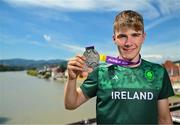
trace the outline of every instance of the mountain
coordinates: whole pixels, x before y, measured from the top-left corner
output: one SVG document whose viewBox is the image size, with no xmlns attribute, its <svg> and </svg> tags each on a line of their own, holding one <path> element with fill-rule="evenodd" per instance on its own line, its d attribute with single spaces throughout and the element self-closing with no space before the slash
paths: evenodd
<svg viewBox="0 0 180 125">
<path fill-rule="evenodd" d="M 11 66 L 15 66 L 22 67 L 26 69 L 29 68 L 37 68 L 41 67 L 45 65 L 56 65 L 63 64 L 63 65 L 67 64 L 67 61 L 65 60 L 60 59 L 46 60 L 36 60 L 20 59 L 1 59 L 0 61 L 0 65 Z"/>
</svg>

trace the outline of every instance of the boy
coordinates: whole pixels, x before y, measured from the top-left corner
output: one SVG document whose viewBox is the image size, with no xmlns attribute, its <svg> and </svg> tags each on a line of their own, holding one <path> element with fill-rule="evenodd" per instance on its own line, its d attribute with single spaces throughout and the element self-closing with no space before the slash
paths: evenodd
<svg viewBox="0 0 180 125">
<path fill-rule="evenodd" d="M 106 64 L 100 65 L 92 71 L 82 85 L 78 88 L 76 88 L 76 84 L 77 76 L 84 73 L 84 68 L 86 59 L 84 56 L 78 55 L 72 59 L 68 63 L 68 75 L 69 73 L 68 81 L 65 88 L 65 107 L 68 109 L 74 109 L 76 108 L 91 98 L 95 96 L 97 97 L 96 106 L 96 114 L 97 124 L 164 124 L 172 124 L 171 114 L 170 116 L 168 97 L 174 95 L 174 93 L 168 75 L 165 69 L 160 65 L 149 62 L 141 59 L 140 53 L 141 47 L 145 39 L 146 33 L 145 35 L 144 28 L 143 17 L 135 11 L 127 10 L 123 11 L 116 16 L 114 23 L 114 32 L 113 39 L 118 48 L 119 54 L 118 58 L 128 62 L 131 62 L 130 65 L 121 66 L 112 64 L 110 65 Z"/>
</svg>

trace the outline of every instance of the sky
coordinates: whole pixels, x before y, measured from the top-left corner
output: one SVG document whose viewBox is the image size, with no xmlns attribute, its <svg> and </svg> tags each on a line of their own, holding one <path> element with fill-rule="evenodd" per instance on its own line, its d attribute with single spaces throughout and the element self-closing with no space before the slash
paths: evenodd
<svg viewBox="0 0 180 125">
<path fill-rule="evenodd" d="M 94 46 L 99 53 L 111 56 L 117 56 L 118 54 L 117 48 L 112 39 L 113 31 L 113 23 L 116 15 L 123 10 L 133 10 L 139 12 L 144 18 L 146 38 L 142 47 L 141 54 L 142 58 L 153 62 L 162 63 L 166 60 L 170 60 L 175 61 L 180 60 L 180 0 L 0 0 L 0 59 L 6 59 L 19 58 L 39 60 L 43 59 L 47 60 L 52 59 L 63 59 L 67 60 L 78 54 L 82 54 L 87 46 Z"/>
</svg>

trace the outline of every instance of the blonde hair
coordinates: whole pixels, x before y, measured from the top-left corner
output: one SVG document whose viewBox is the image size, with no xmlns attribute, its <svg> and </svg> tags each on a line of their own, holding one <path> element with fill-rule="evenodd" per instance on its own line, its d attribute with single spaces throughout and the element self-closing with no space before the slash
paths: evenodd
<svg viewBox="0 0 180 125">
<path fill-rule="evenodd" d="M 144 32 L 144 26 L 143 17 L 138 13 L 134 11 L 130 10 L 126 10 L 121 12 L 116 16 L 114 23 L 114 34 L 124 28 L 130 28 L 136 31 L 140 31 Z"/>
</svg>

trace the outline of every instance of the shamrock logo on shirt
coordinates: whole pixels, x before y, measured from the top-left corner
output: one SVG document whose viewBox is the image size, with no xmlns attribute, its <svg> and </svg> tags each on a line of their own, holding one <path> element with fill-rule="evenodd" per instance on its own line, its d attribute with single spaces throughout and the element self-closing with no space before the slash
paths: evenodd
<svg viewBox="0 0 180 125">
<path fill-rule="evenodd" d="M 147 70 L 145 73 L 145 78 L 149 81 L 153 81 L 154 79 L 154 72 L 151 70 Z"/>
</svg>

